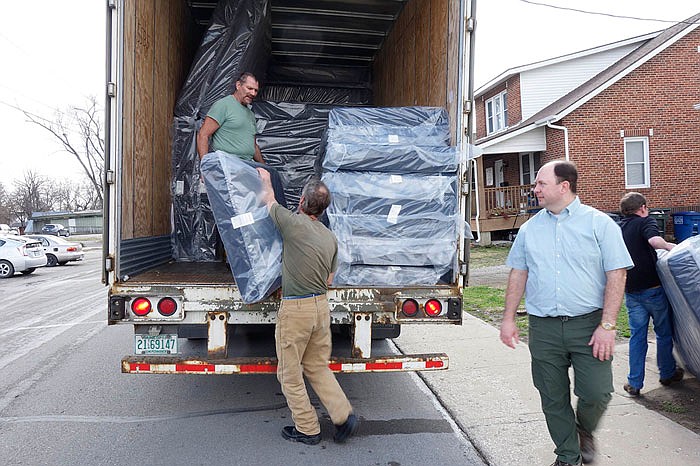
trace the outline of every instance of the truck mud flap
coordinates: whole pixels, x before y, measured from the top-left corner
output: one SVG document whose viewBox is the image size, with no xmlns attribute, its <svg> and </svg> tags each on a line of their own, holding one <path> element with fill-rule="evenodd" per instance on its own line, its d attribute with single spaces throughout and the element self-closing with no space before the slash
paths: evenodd
<svg viewBox="0 0 700 466">
<path fill-rule="evenodd" d="M 216 375 L 249 374 L 276 374 L 277 366 L 277 358 L 265 358 L 243 357 L 214 360 L 202 359 L 184 359 L 173 356 L 125 356 L 121 363 L 123 373 L 138 374 L 193 374 Z M 338 373 L 395 372 L 446 370 L 449 365 L 449 357 L 443 353 L 421 354 L 393 356 L 384 356 L 369 358 L 331 358 L 328 365 L 333 372 Z"/>
</svg>

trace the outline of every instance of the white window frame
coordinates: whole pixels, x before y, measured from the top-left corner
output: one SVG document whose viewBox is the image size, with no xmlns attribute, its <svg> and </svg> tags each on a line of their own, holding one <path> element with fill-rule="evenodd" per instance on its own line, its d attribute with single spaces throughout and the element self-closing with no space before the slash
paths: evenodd
<svg viewBox="0 0 700 466">
<path fill-rule="evenodd" d="M 649 151 L 649 141 L 648 137 L 626 137 L 624 140 L 624 157 L 625 179 L 625 185 L 626 189 L 637 188 L 650 188 L 650 174 Z M 636 143 L 641 141 L 643 145 L 644 157 L 643 162 L 628 162 L 627 157 L 627 153 L 628 143 Z M 644 174 L 644 180 L 642 184 L 630 184 L 628 173 L 628 167 L 631 163 L 636 165 L 643 164 Z"/>
<path fill-rule="evenodd" d="M 533 151 L 528 153 L 520 153 L 518 158 L 520 167 L 520 184 L 525 185 L 524 179 L 524 175 L 523 162 L 522 164 L 523 157 L 527 156 L 529 161 L 530 169 L 529 173 L 531 182 L 530 184 L 534 184 L 534 181 L 536 177 L 536 170 L 534 166 L 534 155 Z"/>
<path fill-rule="evenodd" d="M 507 92 L 505 89 L 504 91 L 496 95 L 485 101 L 485 110 L 487 135 L 504 130 L 508 127 L 507 116 Z M 499 108 L 499 112 L 494 111 L 497 106 Z M 491 109 L 491 116 L 489 113 L 489 109 Z"/>
</svg>

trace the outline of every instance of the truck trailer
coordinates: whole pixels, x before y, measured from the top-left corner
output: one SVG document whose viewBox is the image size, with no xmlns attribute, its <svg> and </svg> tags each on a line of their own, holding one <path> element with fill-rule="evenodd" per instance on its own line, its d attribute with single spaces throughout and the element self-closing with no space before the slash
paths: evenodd
<svg viewBox="0 0 700 466">
<path fill-rule="evenodd" d="M 377 108 L 424 107 L 444 109 L 449 119 L 449 142 L 461 154 L 455 178 L 459 216 L 466 227 L 457 232 L 450 271 L 435 283 L 407 284 L 403 281 L 331 286 L 328 293 L 333 329 L 350 336 L 347 354 L 334 354 L 328 365 L 336 372 L 414 371 L 447 369 L 450 360 L 436 339 L 433 354 L 373 354 L 371 340 L 398 336 L 402 325 L 462 325 L 462 291 L 467 282 L 470 233 L 468 229 L 471 181 L 469 133 L 472 105 L 474 0 L 239 0 L 107 0 L 107 50 L 105 191 L 103 281 L 108 287 L 108 324 L 134 326 L 134 348 L 126 348 L 121 367 L 123 373 L 236 374 L 276 372 L 275 354 L 238 355 L 229 350 L 239 328 L 274 327 L 281 297 L 275 293 L 259 302 L 245 303 L 228 268 L 214 227 L 201 204 L 196 162 L 182 160 L 177 138 L 183 133 L 185 139 L 194 137 L 206 114 L 208 97 L 229 92 L 216 89 L 218 83 L 235 81 L 236 75 L 214 78 L 205 73 L 255 71 L 262 86 L 258 100 L 287 108 L 298 106 Z M 230 21 L 227 27 L 237 29 L 225 46 L 245 49 L 236 66 L 217 62 L 219 49 L 212 45 L 221 32 L 216 21 Z M 257 15 L 261 18 L 250 29 L 241 23 Z M 248 40 L 262 43 L 248 50 Z"/>
</svg>

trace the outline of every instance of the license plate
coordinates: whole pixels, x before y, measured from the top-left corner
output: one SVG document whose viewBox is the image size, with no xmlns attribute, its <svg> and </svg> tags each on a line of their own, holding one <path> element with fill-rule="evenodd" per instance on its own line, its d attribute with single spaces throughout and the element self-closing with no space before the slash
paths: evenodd
<svg viewBox="0 0 700 466">
<path fill-rule="evenodd" d="M 135 354 L 154 355 L 158 355 L 177 354 L 178 350 L 177 346 L 177 335 L 164 334 L 162 335 L 135 335 Z"/>
</svg>

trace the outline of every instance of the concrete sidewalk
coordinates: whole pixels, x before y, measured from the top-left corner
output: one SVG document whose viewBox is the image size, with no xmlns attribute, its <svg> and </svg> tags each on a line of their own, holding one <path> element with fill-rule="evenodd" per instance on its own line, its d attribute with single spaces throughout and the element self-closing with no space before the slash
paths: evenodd
<svg viewBox="0 0 700 466">
<path fill-rule="evenodd" d="M 450 368 L 446 371 L 424 372 L 423 377 L 489 464 L 495 466 L 524 465 L 549 465 L 555 460 L 554 445 L 550 439 L 540 406 L 539 395 L 532 383 L 530 372 L 530 356 L 527 346 L 521 343 L 514 351 L 501 343 L 498 329 L 466 313 L 463 326 L 403 326 L 401 336 L 393 341 L 405 353 L 446 352 L 450 358 Z M 615 393 L 596 435 L 598 450 L 596 465 L 660 465 L 667 466 L 700 464 L 700 436 L 682 426 L 628 398 L 622 388 L 626 378 L 628 364 L 627 343 L 617 345 L 613 366 Z M 649 391 L 659 387 L 655 361 L 654 345 L 650 345 L 644 391 Z"/>
</svg>

